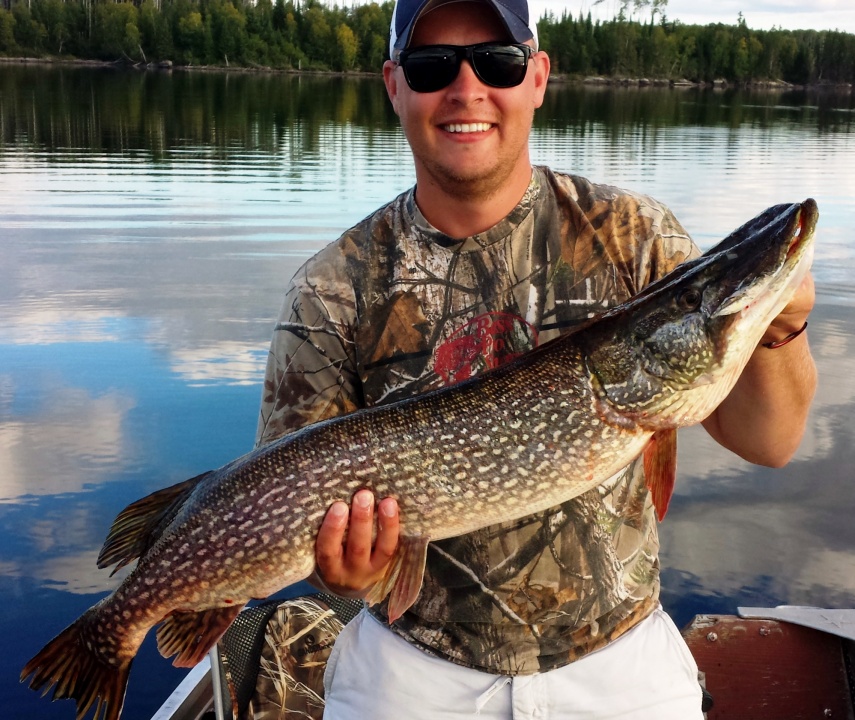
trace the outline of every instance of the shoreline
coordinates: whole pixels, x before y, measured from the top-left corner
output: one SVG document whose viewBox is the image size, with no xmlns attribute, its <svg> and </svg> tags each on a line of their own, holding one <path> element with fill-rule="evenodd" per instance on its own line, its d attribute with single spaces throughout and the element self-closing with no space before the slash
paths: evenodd
<svg viewBox="0 0 855 720">
<path fill-rule="evenodd" d="M 0 56 L 0 65 L 38 65 L 69 66 L 161 72 L 197 72 L 260 73 L 362 78 L 383 77 L 381 72 L 320 70 L 312 69 L 276 68 L 268 66 L 218 65 L 178 65 L 169 60 L 145 63 L 122 58 L 112 61 L 76 58 L 38 57 L 10 57 Z M 584 85 L 592 87 L 657 88 L 686 89 L 741 89 L 783 91 L 797 90 L 851 92 L 854 84 L 824 82 L 805 84 L 795 84 L 780 80 L 752 80 L 741 82 L 733 82 L 723 79 L 711 81 L 696 81 L 684 78 L 679 79 L 614 76 L 574 76 L 563 74 L 551 74 L 549 82 Z"/>
</svg>

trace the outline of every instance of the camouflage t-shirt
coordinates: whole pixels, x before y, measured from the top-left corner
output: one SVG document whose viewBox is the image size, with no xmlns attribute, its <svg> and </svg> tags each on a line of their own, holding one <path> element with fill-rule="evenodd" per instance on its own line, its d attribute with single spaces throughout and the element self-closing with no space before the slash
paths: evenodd
<svg viewBox="0 0 855 720">
<path fill-rule="evenodd" d="M 308 261 L 294 277 L 272 340 L 258 433 L 259 443 L 265 443 L 302 426 L 366 406 L 386 403 L 453 383 L 499 365 L 624 300 L 698 251 L 669 210 L 647 197 L 536 167 L 524 198 L 506 218 L 488 231 L 462 240 L 451 239 L 431 226 L 418 210 L 412 189 L 375 212 Z M 561 666 L 597 649 L 638 623 L 657 606 L 659 590 L 658 535 L 640 461 L 634 463 L 597 488 L 550 510 L 429 545 L 424 585 L 416 604 L 391 627 L 419 648 L 462 665 L 502 675 L 530 674 Z M 384 604 L 371 611 L 386 620 Z"/>
</svg>

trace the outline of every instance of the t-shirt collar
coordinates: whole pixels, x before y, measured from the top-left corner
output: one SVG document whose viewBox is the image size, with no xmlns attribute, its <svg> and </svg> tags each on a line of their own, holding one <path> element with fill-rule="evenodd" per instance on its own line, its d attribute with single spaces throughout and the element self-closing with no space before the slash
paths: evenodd
<svg viewBox="0 0 855 720">
<path fill-rule="evenodd" d="M 538 168 L 533 168 L 531 180 L 521 200 L 507 216 L 486 231 L 464 238 L 453 238 L 434 227 L 422 214 L 415 200 L 415 186 L 408 191 L 405 201 L 410 221 L 422 242 L 433 243 L 452 250 L 468 252 L 486 248 L 508 237 L 530 213 L 540 192 L 542 181 L 541 174 Z"/>
</svg>

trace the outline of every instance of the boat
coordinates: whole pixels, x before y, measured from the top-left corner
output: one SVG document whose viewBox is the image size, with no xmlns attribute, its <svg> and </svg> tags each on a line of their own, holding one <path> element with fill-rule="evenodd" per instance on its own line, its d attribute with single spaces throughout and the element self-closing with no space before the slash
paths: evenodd
<svg viewBox="0 0 855 720">
<path fill-rule="evenodd" d="M 681 631 L 699 667 L 699 680 L 704 690 L 704 709 L 707 720 L 855 720 L 855 609 L 831 609 L 785 605 L 772 608 L 739 607 L 736 615 L 698 615 Z M 319 593 L 266 603 L 243 613 L 208 657 L 191 670 L 151 720 L 233 720 L 255 687 L 261 663 L 256 659 L 266 641 L 260 629 L 277 613 L 277 626 L 283 629 L 290 656 L 300 658 L 312 677 L 292 674 L 293 685 L 317 683 L 336 632 L 335 624 L 322 628 L 323 620 L 345 623 L 361 609 L 361 603 Z M 293 718 L 320 717 L 322 699 L 308 709 L 304 695 L 297 697 Z"/>
<path fill-rule="evenodd" d="M 737 615 L 697 615 L 682 632 L 702 674 L 701 681 L 713 704 L 707 711 L 707 720 L 793 720 L 830 718 L 836 720 L 853 720 L 855 716 L 855 609 L 829 609 L 786 605 L 773 608 L 740 607 Z"/>
</svg>

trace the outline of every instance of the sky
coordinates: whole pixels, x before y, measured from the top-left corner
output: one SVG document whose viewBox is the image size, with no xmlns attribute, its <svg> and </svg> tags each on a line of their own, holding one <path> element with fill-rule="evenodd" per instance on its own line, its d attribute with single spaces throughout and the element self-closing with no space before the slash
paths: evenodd
<svg viewBox="0 0 855 720">
<path fill-rule="evenodd" d="M 665 12 L 669 19 L 678 20 L 685 24 L 703 24 L 715 23 L 736 24 L 740 11 L 751 29 L 769 29 L 776 27 L 791 29 L 841 30 L 855 34 L 855 2 L 851 0 L 739 0 L 708 0 L 704 2 L 697 0 L 669 0 Z M 537 18 L 550 11 L 560 16 L 565 10 L 577 15 L 581 10 L 585 15 L 590 10 L 595 19 L 610 19 L 616 15 L 621 5 L 620 0 L 605 0 L 595 5 L 593 0 L 529 0 L 532 10 Z"/>
</svg>

